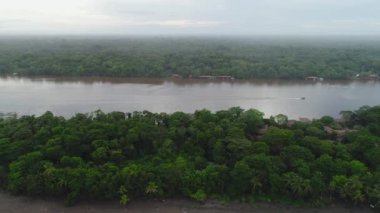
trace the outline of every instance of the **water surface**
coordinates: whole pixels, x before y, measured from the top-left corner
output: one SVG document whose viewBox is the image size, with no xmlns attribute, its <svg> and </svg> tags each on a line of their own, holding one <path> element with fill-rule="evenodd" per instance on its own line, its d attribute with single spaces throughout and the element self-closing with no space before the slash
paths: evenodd
<svg viewBox="0 0 380 213">
<path fill-rule="evenodd" d="M 106 112 L 115 111 L 129 112 L 147 110 L 154 112 L 171 112 L 178 111 L 193 112 L 198 109 L 206 108 L 213 111 L 227 109 L 234 106 L 239 106 L 245 109 L 255 108 L 265 113 L 266 117 L 282 113 L 287 115 L 291 118 L 307 117 L 312 118 L 327 115 L 338 117 L 341 110 L 354 110 L 364 105 L 380 105 L 380 82 L 342 81 L 330 81 L 318 82 L 296 81 L 264 80 L 238 81 L 220 81 L 172 79 L 136 79 L 114 78 L 37 78 L 1 77 L 0 82 L 0 112 L 16 112 L 20 114 L 34 114 L 38 115 L 48 110 L 58 115 L 70 116 L 78 112 L 90 112 L 100 109 Z"/>
</svg>

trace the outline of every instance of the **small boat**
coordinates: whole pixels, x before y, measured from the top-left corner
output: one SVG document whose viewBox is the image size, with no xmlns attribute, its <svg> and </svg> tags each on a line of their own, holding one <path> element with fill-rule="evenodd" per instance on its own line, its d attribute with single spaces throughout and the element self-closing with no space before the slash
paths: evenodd
<svg viewBox="0 0 380 213">
<path fill-rule="evenodd" d="M 301 97 L 301 100 L 305 100 L 306 98 L 305 97 Z"/>
</svg>

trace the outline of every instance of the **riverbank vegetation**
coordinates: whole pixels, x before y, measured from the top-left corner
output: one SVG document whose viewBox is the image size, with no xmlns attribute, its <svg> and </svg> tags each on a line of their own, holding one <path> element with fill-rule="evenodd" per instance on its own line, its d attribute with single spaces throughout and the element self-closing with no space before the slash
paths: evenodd
<svg viewBox="0 0 380 213">
<path fill-rule="evenodd" d="M 174 75 L 183 77 L 209 75 L 230 76 L 240 79 L 265 78 L 294 79 L 302 79 L 308 76 L 315 76 L 327 79 L 350 79 L 359 74 L 364 77 L 370 75 L 380 75 L 380 41 L 375 39 L 345 38 L 262 38 L 184 37 L 180 38 L 162 37 L 151 38 L 93 37 L 88 38 L 82 37 L 30 37 L 8 38 L 2 37 L 0 41 L 0 75 L 30 75 L 81 76 L 111 76 L 134 77 L 170 77 Z"/>
<path fill-rule="evenodd" d="M 88 114 L 78 114 L 68 119 L 56 116 L 49 112 L 39 116 L 11 117 L 0 119 L 0 183 L 2 188 L 12 193 L 40 197 L 51 197 L 64 198 L 69 206 L 80 200 L 110 200 L 119 199 L 122 204 L 127 204 L 130 200 L 138 198 L 165 198 L 179 196 L 184 196 L 201 201 L 210 198 L 226 200 L 288 202 L 301 202 L 319 206 L 339 201 L 380 208 L 380 107 L 363 107 L 355 112 L 342 112 L 343 120 L 339 121 L 326 117 L 308 122 L 289 122 L 284 114 L 264 120 L 260 111 L 235 108 L 214 113 L 207 110 L 201 110 L 191 114 L 177 112 L 172 114 L 143 112 L 125 113 L 119 112 L 105 113 L 98 111 Z"/>
</svg>

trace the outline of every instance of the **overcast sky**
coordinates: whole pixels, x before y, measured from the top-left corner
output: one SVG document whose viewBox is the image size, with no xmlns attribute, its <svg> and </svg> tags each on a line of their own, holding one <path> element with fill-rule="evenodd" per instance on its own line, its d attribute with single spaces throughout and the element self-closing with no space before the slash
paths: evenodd
<svg viewBox="0 0 380 213">
<path fill-rule="evenodd" d="M 0 35 L 19 34 L 224 34 L 249 35 L 253 34 L 264 35 L 268 34 L 275 35 L 380 35 L 380 0 L 8 0 L 0 0 Z"/>
</svg>

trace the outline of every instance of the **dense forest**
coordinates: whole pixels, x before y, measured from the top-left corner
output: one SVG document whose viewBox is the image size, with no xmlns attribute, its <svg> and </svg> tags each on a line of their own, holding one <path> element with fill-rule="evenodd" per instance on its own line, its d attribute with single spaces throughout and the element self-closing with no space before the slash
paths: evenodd
<svg viewBox="0 0 380 213">
<path fill-rule="evenodd" d="M 177 112 L 171 114 L 143 112 L 124 113 L 120 112 L 105 113 L 98 111 L 87 114 L 77 114 L 69 119 L 55 116 L 50 111 L 40 116 L 26 116 L 18 117 L 13 115 L 0 119 L 0 183 L 2 188 L 12 193 L 31 196 L 65 198 L 67 206 L 81 200 L 107 200 L 120 199 L 121 204 L 126 204 L 132 199 L 184 196 L 200 201 L 210 198 L 222 200 L 238 200 L 244 202 L 253 202 L 257 201 L 299 203 L 321 206 L 338 201 L 380 208 L 380 106 L 375 107 L 363 107 L 354 112 L 348 111 L 342 112 L 342 120 L 336 120 L 327 116 L 309 122 L 289 121 L 285 115 L 274 116 L 269 119 L 263 119 L 263 113 L 256 110 L 243 110 L 238 107 L 216 112 L 200 110 L 190 114 Z"/>
<path fill-rule="evenodd" d="M 259 38 L 240 37 L 235 38 L 219 37 L 143 37 L 138 38 L 128 37 L 29 37 L 7 38 L 3 36 L 0 40 L 0 75 L 7 75 L 15 73 L 22 75 L 54 75 L 77 76 L 112 76 L 135 77 L 169 77 L 176 74 L 186 77 L 191 76 L 196 77 L 202 75 L 229 75 L 240 79 L 263 78 L 299 79 L 308 76 L 318 76 L 327 79 L 348 79 L 353 77 L 357 74 L 380 74 L 380 40 L 368 38 L 363 39 L 357 38 Z"/>
</svg>

